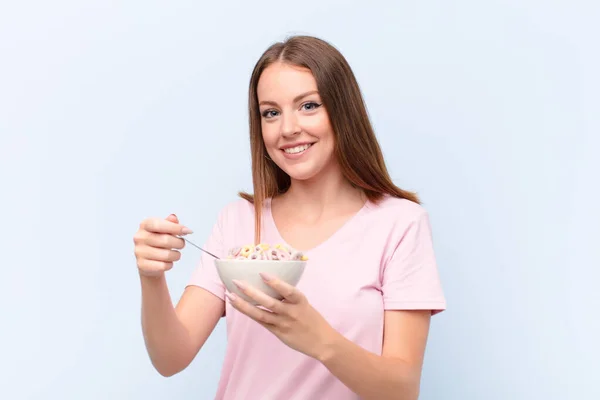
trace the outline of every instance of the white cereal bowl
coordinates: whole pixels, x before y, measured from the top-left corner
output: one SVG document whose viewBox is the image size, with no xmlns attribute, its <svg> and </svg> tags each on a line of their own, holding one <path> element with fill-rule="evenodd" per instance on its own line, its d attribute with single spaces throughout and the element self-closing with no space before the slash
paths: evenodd
<svg viewBox="0 0 600 400">
<path fill-rule="evenodd" d="M 282 296 L 264 282 L 259 274 L 266 273 L 287 283 L 293 286 L 297 285 L 304 272 L 307 261 L 301 261 L 259 260 L 216 259 L 214 260 L 219 277 L 229 292 L 236 294 L 251 304 L 256 305 L 256 302 L 242 293 L 239 289 L 232 281 L 235 280 L 243 282 L 253 287 L 278 300 L 282 300 Z"/>
</svg>

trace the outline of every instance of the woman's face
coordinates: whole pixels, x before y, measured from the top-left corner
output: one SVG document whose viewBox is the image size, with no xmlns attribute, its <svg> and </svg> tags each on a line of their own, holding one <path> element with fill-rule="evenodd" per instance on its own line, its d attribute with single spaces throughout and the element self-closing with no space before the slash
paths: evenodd
<svg viewBox="0 0 600 400">
<path fill-rule="evenodd" d="M 313 178 L 322 172 L 334 159 L 334 136 L 327 112 L 322 104 L 315 80 L 310 70 L 278 62 L 271 65 L 264 70 L 257 85 L 257 94 L 261 116 L 262 135 L 269 157 L 294 180 L 305 180 Z"/>
</svg>

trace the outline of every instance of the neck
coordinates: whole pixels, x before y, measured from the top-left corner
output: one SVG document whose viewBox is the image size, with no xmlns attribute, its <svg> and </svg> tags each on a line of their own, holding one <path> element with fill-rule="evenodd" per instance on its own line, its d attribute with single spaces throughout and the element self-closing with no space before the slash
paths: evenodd
<svg viewBox="0 0 600 400">
<path fill-rule="evenodd" d="M 289 205 L 293 205 L 296 210 L 309 212 L 314 211 L 340 207 L 344 208 L 350 204 L 364 203 L 364 197 L 362 191 L 353 187 L 350 183 L 343 175 L 338 165 L 332 167 L 315 177 L 308 180 L 296 180 L 292 179 L 291 185 L 287 192 L 282 196 Z"/>
</svg>

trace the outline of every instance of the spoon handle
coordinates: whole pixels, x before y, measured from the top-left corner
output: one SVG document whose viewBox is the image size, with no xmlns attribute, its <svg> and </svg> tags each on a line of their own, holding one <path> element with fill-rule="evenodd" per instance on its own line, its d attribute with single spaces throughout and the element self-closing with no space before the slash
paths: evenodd
<svg viewBox="0 0 600 400">
<path fill-rule="evenodd" d="M 197 245 L 192 242 L 186 238 L 181 236 L 178 236 L 183 239 L 188 243 L 216 259 L 220 259 L 220 258 L 204 249 Z"/>
</svg>

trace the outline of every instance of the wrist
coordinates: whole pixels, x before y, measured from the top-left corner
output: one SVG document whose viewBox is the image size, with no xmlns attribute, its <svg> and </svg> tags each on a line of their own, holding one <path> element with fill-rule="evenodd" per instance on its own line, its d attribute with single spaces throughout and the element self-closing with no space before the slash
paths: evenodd
<svg viewBox="0 0 600 400">
<path fill-rule="evenodd" d="M 341 334 L 332 328 L 330 332 L 325 337 L 315 358 L 322 364 L 326 365 L 328 363 L 332 360 L 336 358 L 336 356 L 339 352 L 340 345 L 342 344 L 345 339 Z"/>
<path fill-rule="evenodd" d="M 147 275 L 141 272 L 139 272 L 139 277 L 142 284 L 151 285 L 161 284 L 165 279 L 165 274 L 161 273 L 157 275 Z"/>
</svg>

